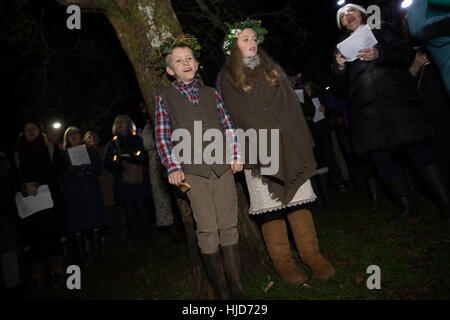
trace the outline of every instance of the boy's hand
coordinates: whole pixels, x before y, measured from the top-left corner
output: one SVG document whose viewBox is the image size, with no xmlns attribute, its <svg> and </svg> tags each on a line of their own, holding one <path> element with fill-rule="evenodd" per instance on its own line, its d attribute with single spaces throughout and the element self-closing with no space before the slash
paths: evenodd
<svg viewBox="0 0 450 320">
<path fill-rule="evenodd" d="M 184 174 L 182 171 L 178 171 L 171 173 L 168 177 L 169 183 L 174 185 L 179 186 L 181 182 L 185 179 Z"/>
<path fill-rule="evenodd" d="M 231 164 L 231 169 L 233 174 L 237 172 L 242 171 L 243 167 L 243 164 L 242 164 L 237 161 L 233 161 Z"/>
</svg>

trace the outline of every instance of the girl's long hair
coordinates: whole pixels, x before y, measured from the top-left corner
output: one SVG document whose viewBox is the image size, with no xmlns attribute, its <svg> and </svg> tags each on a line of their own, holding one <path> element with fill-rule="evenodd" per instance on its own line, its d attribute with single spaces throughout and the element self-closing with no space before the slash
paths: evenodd
<svg viewBox="0 0 450 320">
<path fill-rule="evenodd" d="M 245 71 L 245 66 L 243 63 L 243 57 L 241 52 L 237 44 L 236 44 L 232 50 L 229 58 L 227 63 L 227 67 L 229 70 L 233 79 L 238 87 L 246 94 L 250 94 L 252 89 L 251 83 L 249 77 L 249 73 Z M 281 69 L 267 54 L 262 48 L 258 48 L 258 54 L 260 59 L 260 63 L 264 70 L 265 77 L 268 82 L 270 86 L 279 86 L 282 76 Z"/>
</svg>

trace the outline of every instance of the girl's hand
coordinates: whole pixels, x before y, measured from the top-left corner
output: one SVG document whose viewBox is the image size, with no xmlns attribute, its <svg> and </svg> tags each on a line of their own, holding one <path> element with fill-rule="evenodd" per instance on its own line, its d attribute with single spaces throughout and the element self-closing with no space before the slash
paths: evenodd
<svg viewBox="0 0 450 320">
<path fill-rule="evenodd" d="M 374 48 L 365 48 L 367 49 L 362 49 L 358 51 L 360 53 L 356 56 L 359 58 L 364 61 L 371 61 L 375 60 L 379 58 L 379 53 L 378 49 Z"/>
<path fill-rule="evenodd" d="M 237 161 L 233 161 L 231 164 L 231 169 L 233 174 L 242 170 L 243 168 L 243 164 L 242 164 Z"/>
<path fill-rule="evenodd" d="M 346 60 L 345 59 L 341 53 L 339 52 L 337 52 L 335 57 L 336 59 L 336 61 L 338 65 L 339 70 L 343 70 L 345 67 Z"/>
</svg>

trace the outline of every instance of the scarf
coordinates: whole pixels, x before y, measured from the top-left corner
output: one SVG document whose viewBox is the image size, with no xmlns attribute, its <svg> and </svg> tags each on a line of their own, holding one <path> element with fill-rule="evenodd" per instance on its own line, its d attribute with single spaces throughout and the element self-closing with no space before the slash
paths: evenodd
<svg viewBox="0 0 450 320">
<path fill-rule="evenodd" d="M 247 67 L 248 67 L 253 70 L 254 68 L 260 64 L 260 60 L 259 55 L 255 54 L 257 55 L 251 57 L 247 57 L 243 58 L 243 64 Z"/>
</svg>

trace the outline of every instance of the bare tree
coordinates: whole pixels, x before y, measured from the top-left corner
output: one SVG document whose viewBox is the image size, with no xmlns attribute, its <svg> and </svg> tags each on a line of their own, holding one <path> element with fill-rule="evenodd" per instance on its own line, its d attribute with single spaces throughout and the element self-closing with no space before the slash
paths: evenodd
<svg viewBox="0 0 450 320">
<path fill-rule="evenodd" d="M 159 64 L 158 49 L 162 42 L 172 34 L 181 32 L 181 27 L 169 0 L 55 0 L 63 5 L 77 5 L 86 11 L 102 12 L 110 22 L 115 31 L 124 51 L 127 55 L 134 69 L 136 76 L 145 104 L 152 121 L 154 116 L 154 98 L 167 80 L 161 77 L 159 73 Z M 239 216 L 240 248 L 243 259 L 244 269 L 249 271 L 267 262 L 267 255 L 257 226 L 249 219 L 247 202 L 241 185 L 237 184 L 239 199 Z M 184 195 L 174 191 L 186 231 L 191 275 L 197 286 L 199 298 L 212 297 L 212 291 L 203 268 L 195 234 L 195 225 L 189 205 Z M 151 179 L 161 179 L 162 174 L 161 169 L 151 171 Z"/>
</svg>

